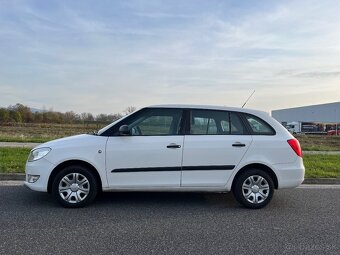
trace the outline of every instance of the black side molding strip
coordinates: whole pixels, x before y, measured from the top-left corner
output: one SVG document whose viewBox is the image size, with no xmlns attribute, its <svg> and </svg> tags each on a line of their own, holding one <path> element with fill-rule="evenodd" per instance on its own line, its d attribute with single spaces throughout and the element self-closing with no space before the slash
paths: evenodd
<svg viewBox="0 0 340 255">
<path fill-rule="evenodd" d="M 145 168 L 125 168 L 115 169 L 111 171 L 111 173 L 122 172 L 146 172 L 163 171 L 181 171 L 181 167 L 149 167 Z"/>
<path fill-rule="evenodd" d="M 173 167 L 157 167 L 137 168 L 124 168 L 114 169 L 110 172 L 112 173 L 131 172 L 146 172 L 165 171 L 194 171 L 213 170 L 231 170 L 235 168 L 235 166 L 233 165 L 208 165 L 206 166 L 193 166 Z"/>
<path fill-rule="evenodd" d="M 184 166 L 182 167 L 182 171 L 186 171 L 203 170 L 231 170 L 235 168 L 235 166 L 233 165 L 209 165 L 205 166 Z"/>
</svg>

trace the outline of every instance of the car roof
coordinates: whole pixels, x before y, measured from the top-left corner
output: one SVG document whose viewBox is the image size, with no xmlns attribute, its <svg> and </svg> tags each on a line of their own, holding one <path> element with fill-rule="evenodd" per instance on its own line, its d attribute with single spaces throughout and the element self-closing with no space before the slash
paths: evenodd
<svg viewBox="0 0 340 255">
<path fill-rule="evenodd" d="M 258 114 L 263 115 L 264 113 L 268 115 L 268 113 L 263 111 L 245 108 L 235 107 L 220 106 L 214 105 L 204 105 L 184 104 L 161 104 L 159 105 L 152 105 L 147 107 L 150 108 L 172 108 L 191 109 L 199 109 L 218 110 L 232 111 L 243 112 L 253 114 Z"/>
</svg>

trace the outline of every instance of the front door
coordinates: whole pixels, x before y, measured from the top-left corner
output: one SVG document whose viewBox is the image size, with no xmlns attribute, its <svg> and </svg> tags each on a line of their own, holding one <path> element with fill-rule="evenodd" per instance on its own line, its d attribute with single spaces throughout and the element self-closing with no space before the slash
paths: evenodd
<svg viewBox="0 0 340 255">
<path fill-rule="evenodd" d="M 109 137 L 106 148 L 106 167 L 109 186 L 112 188 L 123 187 L 121 188 L 158 187 L 180 187 L 182 153 L 184 136 L 180 134 L 182 118 L 182 110 L 178 109 L 156 108 L 147 108 L 120 122 L 118 125 L 128 125 L 130 134 L 125 136 L 118 135 Z"/>
</svg>

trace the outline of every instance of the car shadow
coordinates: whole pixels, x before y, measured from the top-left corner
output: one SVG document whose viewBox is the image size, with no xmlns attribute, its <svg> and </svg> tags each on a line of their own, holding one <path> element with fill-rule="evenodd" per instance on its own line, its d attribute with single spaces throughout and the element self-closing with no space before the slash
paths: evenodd
<svg viewBox="0 0 340 255">
<path fill-rule="evenodd" d="M 236 208 L 240 207 L 231 193 L 215 193 L 193 192 L 101 192 L 97 197 L 93 203 L 85 208 L 121 208 L 129 208 L 134 207 L 139 208 L 143 207 L 147 208 L 150 207 L 167 208 L 174 207 L 191 208 L 189 207 L 195 208 L 199 207 L 204 208 L 218 207 L 219 208 Z M 28 190 L 16 199 L 17 203 L 27 204 L 31 207 L 61 207 L 54 199 L 53 195 L 45 193 L 36 192 Z"/>
<path fill-rule="evenodd" d="M 148 209 L 156 208 L 159 210 L 165 209 L 166 210 L 177 209 L 194 210 L 201 209 L 201 210 L 214 208 L 215 209 L 224 209 L 245 210 L 235 199 L 232 192 L 224 193 L 190 192 L 104 192 L 99 194 L 94 202 L 90 205 L 82 209 L 86 210 L 101 209 L 115 210 L 136 209 Z M 8 200 L 7 206 L 14 205 L 21 205 L 22 207 L 37 208 L 63 208 L 55 199 L 51 194 L 36 192 L 28 190 L 24 187 L 19 187 L 21 192 L 14 198 Z M 290 200 L 276 194 L 271 202 L 266 208 L 274 207 L 278 209 L 289 206 Z"/>
<path fill-rule="evenodd" d="M 150 206 L 154 205 L 163 206 L 180 206 L 189 207 L 206 206 L 229 207 L 233 207 L 238 204 L 233 197 L 232 193 L 215 193 L 193 192 L 107 192 L 99 195 L 95 204 L 101 206 L 112 203 L 116 205 L 122 206 L 126 205 L 141 206 Z"/>
</svg>

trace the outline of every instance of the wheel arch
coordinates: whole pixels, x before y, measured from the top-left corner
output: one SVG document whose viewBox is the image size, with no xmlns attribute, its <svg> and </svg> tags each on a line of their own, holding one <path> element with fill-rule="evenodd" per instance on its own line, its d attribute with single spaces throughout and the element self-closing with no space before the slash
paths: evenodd
<svg viewBox="0 0 340 255">
<path fill-rule="evenodd" d="M 97 181 L 99 190 L 102 190 L 102 182 L 99 174 L 97 170 L 94 166 L 89 163 L 85 161 L 79 160 L 68 160 L 61 163 L 54 168 L 49 177 L 48 182 L 47 189 L 48 193 L 51 193 L 52 191 L 52 187 L 53 181 L 58 172 L 68 166 L 75 165 L 80 165 L 87 168 L 88 169 L 95 175 L 96 181 Z"/>
<path fill-rule="evenodd" d="M 239 175 L 250 169 L 259 169 L 265 171 L 272 179 L 274 183 L 274 188 L 277 189 L 278 189 L 278 180 L 277 176 L 273 170 L 269 167 L 266 165 L 259 163 L 251 163 L 253 164 L 249 164 L 241 168 L 234 177 L 233 179 L 232 186 L 231 188 L 233 189 L 235 183 Z"/>
</svg>

